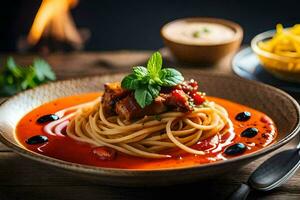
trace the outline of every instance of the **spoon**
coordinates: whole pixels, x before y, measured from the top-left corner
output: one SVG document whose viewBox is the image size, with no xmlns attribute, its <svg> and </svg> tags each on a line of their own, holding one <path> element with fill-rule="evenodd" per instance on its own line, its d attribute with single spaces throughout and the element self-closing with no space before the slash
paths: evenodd
<svg viewBox="0 0 300 200">
<path fill-rule="evenodd" d="M 242 183 L 237 190 L 236 190 L 229 196 L 228 200 L 245 200 L 249 194 L 251 190 L 268 191 L 273 189 L 281 185 L 287 181 L 297 170 L 300 166 L 300 142 L 297 147 L 293 149 L 286 150 L 274 155 L 261 164 L 250 176 L 247 183 Z"/>
</svg>

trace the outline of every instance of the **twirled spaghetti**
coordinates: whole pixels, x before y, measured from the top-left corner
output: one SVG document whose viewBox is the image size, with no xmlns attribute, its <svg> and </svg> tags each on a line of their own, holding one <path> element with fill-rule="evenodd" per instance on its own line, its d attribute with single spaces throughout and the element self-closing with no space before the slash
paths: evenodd
<svg viewBox="0 0 300 200">
<path fill-rule="evenodd" d="M 191 146 L 204 139 L 212 136 L 218 134 L 222 135 L 228 132 L 232 127 L 232 123 L 228 117 L 227 111 L 221 106 L 212 102 L 206 102 L 201 106 L 195 107 L 193 111 L 187 113 L 170 111 L 159 115 L 151 116 L 145 116 L 144 118 L 134 121 L 123 120 L 117 116 L 106 117 L 103 112 L 102 104 L 100 99 L 96 99 L 95 101 L 84 104 L 58 112 L 65 121 L 71 119 L 67 126 L 66 132 L 68 136 L 78 141 L 88 143 L 97 146 L 105 146 L 126 154 L 139 157 L 152 158 L 165 158 L 170 156 L 163 151 L 177 147 L 189 153 L 202 155 L 206 152 L 191 148 Z"/>
</svg>

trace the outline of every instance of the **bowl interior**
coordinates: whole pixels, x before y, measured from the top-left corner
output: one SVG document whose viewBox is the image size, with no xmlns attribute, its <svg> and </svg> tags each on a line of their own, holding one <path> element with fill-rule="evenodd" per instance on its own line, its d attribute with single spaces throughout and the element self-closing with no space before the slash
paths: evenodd
<svg viewBox="0 0 300 200">
<path fill-rule="evenodd" d="M 224 170 L 223 165 L 245 163 L 246 159 L 250 160 L 278 148 L 293 138 L 296 134 L 299 128 L 299 106 L 294 99 L 282 91 L 266 85 L 234 77 L 195 71 L 187 71 L 184 73 L 186 78 L 193 78 L 199 81 L 201 90 L 206 92 L 209 95 L 223 98 L 252 107 L 269 115 L 275 122 L 278 128 L 279 132 L 278 138 L 276 143 L 257 152 L 247 155 L 225 161 L 202 165 L 194 167 L 190 171 L 190 179 L 203 176 L 200 172 L 203 170 L 209 174 L 215 175 L 217 172 L 209 169 L 214 169 L 213 167 Z M 103 90 L 103 84 L 107 82 L 119 81 L 125 74 L 118 74 L 116 75 L 110 75 L 98 76 L 80 79 L 64 81 L 48 84 L 22 93 L 10 99 L 0 106 L 0 140 L 17 152 L 33 159 L 66 169 L 96 174 L 121 176 L 137 175 L 138 171 L 127 171 L 123 174 L 118 170 L 91 167 L 67 162 L 61 162 L 57 160 L 29 152 L 22 147 L 16 140 L 14 136 L 14 129 L 20 119 L 27 113 L 33 109 L 44 103 L 60 97 L 89 92 Z M 165 173 L 166 170 L 159 170 L 157 173 L 164 176 L 171 175 L 171 173 Z M 173 173 L 171 179 L 175 181 L 183 178 L 178 177 L 176 178 Z M 231 170 L 231 166 L 226 170 Z M 183 172 L 187 175 L 187 170 Z M 142 174 L 145 176 L 150 174 Z M 143 180 L 135 180 L 140 182 Z"/>
</svg>

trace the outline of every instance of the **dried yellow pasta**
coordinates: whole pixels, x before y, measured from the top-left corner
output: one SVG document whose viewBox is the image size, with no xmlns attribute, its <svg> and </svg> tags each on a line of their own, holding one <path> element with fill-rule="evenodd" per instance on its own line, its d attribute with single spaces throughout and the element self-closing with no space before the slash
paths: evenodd
<svg viewBox="0 0 300 200">
<path fill-rule="evenodd" d="M 258 45 L 260 48 L 266 51 L 273 53 L 277 55 L 294 58 L 300 58 L 300 24 L 297 24 L 290 28 L 286 28 L 285 30 L 282 24 L 277 24 L 276 28 L 276 32 L 273 37 L 272 39 L 260 42 Z"/>
</svg>

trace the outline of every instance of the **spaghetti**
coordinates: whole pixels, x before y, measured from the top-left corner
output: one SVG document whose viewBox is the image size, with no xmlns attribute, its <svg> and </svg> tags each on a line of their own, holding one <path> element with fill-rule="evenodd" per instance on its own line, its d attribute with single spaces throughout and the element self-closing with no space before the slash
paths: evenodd
<svg viewBox="0 0 300 200">
<path fill-rule="evenodd" d="M 193 149 L 191 146 L 202 140 L 217 134 L 224 135 L 233 128 L 232 123 L 229 118 L 226 110 L 221 106 L 213 102 L 207 101 L 200 106 L 195 107 L 193 111 L 187 113 L 170 111 L 159 115 L 151 116 L 146 116 L 141 119 L 134 121 L 123 120 L 118 116 L 105 117 L 100 97 L 93 101 L 59 111 L 56 114 L 60 116 L 60 120 L 49 123 L 44 129 L 47 133 L 50 130 L 52 134 L 62 135 L 62 130 L 66 127 L 66 135 L 77 141 L 88 143 L 94 146 L 105 146 L 126 154 L 138 157 L 151 158 L 167 158 L 171 156 L 166 153 L 170 149 L 177 147 L 189 153 L 199 155 L 205 154 L 204 151 Z M 56 125 L 54 132 L 51 131 Z"/>
</svg>

